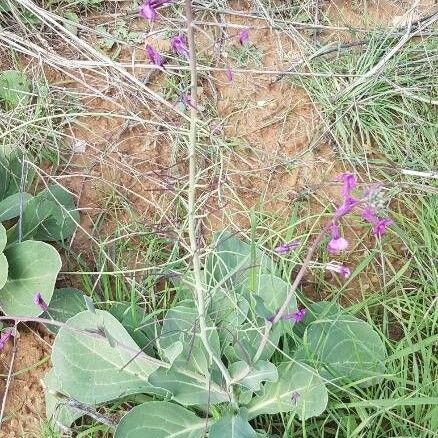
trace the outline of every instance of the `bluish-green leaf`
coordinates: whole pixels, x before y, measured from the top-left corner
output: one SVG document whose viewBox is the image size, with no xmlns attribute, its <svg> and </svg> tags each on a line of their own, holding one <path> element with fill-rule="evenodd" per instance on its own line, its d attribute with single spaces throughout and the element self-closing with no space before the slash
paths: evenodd
<svg viewBox="0 0 438 438">
<path fill-rule="evenodd" d="M 168 391 L 172 394 L 172 399 L 183 405 L 204 405 L 220 403 L 229 401 L 229 397 L 226 391 L 220 385 L 213 381 L 211 377 L 195 372 L 189 362 L 184 363 L 181 360 L 176 367 L 175 363 L 170 370 L 159 369 L 150 376 L 149 381 L 154 387 L 161 388 Z"/>
<path fill-rule="evenodd" d="M 243 373 L 247 368 L 247 364 L 243 361 L 235 362 L 228 367 L 232 378 L 239 384 L 253 391 L 258 391 L 262 382 L 267 381 L 275 382 L 278 378 L 278 372 L 276 367 L 272 362 L 262 360 L 250 366 L 249 373 Z M 245 375 L 245 377 L 239 378 L 237 377 Z"/>
<path fill-rule="evenodd" d="M 6 70 L 0 73 L 0 102 L 2 102 L 6 110 L 12 110 L 20 104 L 25 104 L 31 98 L 31 91 L 29 82 L 25 74 L 16 70 Z"/>
<path fill-rule="evenodd" d="M 241 240 L 235 235 L 227 231 L 215 234 L 214 245 L 214 250 L 209 254 L 206 264 L 206 280 L 210 288 L 219 285 L 232 290 L 251 288 L 250 284 L 252 279 L 263 273 L 273 273 L 275 269 L 273 262 L 263 251 Z"/>
<path fill-rule="evenodd" d="M 60 329 L 55 339 L 52 352 L 52 360 L 55 373 L 63 389 L 74 398 L 83 403 L 98 404 L 134 393 L 148 393 L 152 389 L 148 381 L 149 375 L 159 368 L 160 362 L 142 352 L 123 327 L 110 313 L 99 310 L 94 313 L 87 311 L 82 312 L 69 319 L 66 326 Z M 99 328 L 103 326 L 111 334 L 112 340 L 117 344 L 112 348 L 104 333 Z"/>
<path fill-rule="evenodd" d="M 328 400 L 328 393 L 325 385 L 315 369 L 298 362 L 290 362 L 281 364 L 278 368 L 279 377 L 277 381 L 273 383 L 269 382 L 264 385 L 262 395 L 254 397 L 248 406 L 249 419 L 262 414 L 274 414 L 284 412 L 295 412 L 302 419 L 307 419 L 319 415 L 325 410 Z"/>
<path fill-rule="evenodd" d="M 52 298 L 50 302 L 48 311 L 43 313 L 42 317 L 50 319 L 51 318 L 59 322 L 65 322 L 72 317 L 86 309 L 83 297 L 84 295 L 80 290 L 72 288 L 62 288 L 60 289 L 55 289 Z M 51 332 L 56 334 L 59 330 L 59 326 L 56 326 L 48 324 L 47 327 Z"/>
<path fill-rule="evenodd" d="M 240 415 L 227 415 L 222 418 L 211 426 L 209 432 L 209 438 L 256 438 L 257 434 L 251 426 L 246 419 L 245 419 Z"/>
<path fill-rule="evenodd" d="M 50 186 L 28 202 L 22 218 L 22 222 L 23 238 L 50 241 L 61 241 L 70 237 L 74 232 L 79 222 L 79 213 L 76 209 L 73 196 L 67 190 L 59 186 Z"/>
<path fill-rule="evenodd" d="M 153 401 L 145 403 L 135 407 L 122 418 L 115 432 L 115 438 L 201 438 L 205 437 L 206 420 L 197 416 L 192 412 L 176 404 L 168 402 Z"/>
<path fill-rule="evenodd" d="M 25 241 L 8 247 L 4 253 L 9 265 L 7 281 L 0 291 L 0 299 L 3 311 L 7 314 L 21 316 L 38 316 L 43 312 L 40 308 L 34 304 L 33 300 L 36 293 L 40 292 L 46 304 L 50 302 L 53 292 L 57 276 L 61 267 L 61 259 L 55 248 L 50 245 L 43 242 L 31 241 Z"/>
<path fill-rule="evenodd" d="M 0 222 L 12 219 L 20 215 L 20 212 L 23 212 L 25 208 L 27 203 L 33 197 L 29 194 L 24 192 L 20 192 L 9 196 L 2 201 L 0 201 Z"/>
<path fill-rule="evenodd" d="M 0 291 L 2 287 L 3 287 L 7 280 L 8 272 L 8 263 L 6 257 L 3 253 L 3 251 L 5 247 L 7 242 L 7 238 L 6 231 L 2 224 L 0 222 Z"/>
<path fill-rule="evenodd" d="M 374 331 L 370 325 L 363 321 L 350 315 L 339 313 L 313 322 L 308 325 L 303 340 L 303 350 L 309 363 L 316 368 L 321 370 L 321 374 L 328 378 L 352 381 L 361 381 L 361 387 L 376 383 L 379 377 L 385 373 L 385 367 L 386 349 L 379 335 Z"/>
<path fill-rule="evenodd" d="M 72 423 L 82 416 L 82 412 L 65 404 L 68 395 L 62 392 L 62 388 L 52 368 L 43 379 L 45 391 L 45 397 L 46 415 L 50 423 L 57 427 L 70 427 Z"/>
</svg>

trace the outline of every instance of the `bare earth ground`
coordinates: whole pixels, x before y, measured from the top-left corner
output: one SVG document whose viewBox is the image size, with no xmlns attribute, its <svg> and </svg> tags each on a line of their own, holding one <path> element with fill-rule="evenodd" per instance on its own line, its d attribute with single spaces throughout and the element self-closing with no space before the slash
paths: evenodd
<svg viewBox="0 0 438 438">
<path fill-rule="evenodd" d="M 223 149 L 215 152 L 217 161 L 206 156 L 205 164 L 215 167 L 205 181 L 207 186 L 206 209 L 208 213 L 204 225 L 204 239 L 228 222 L 240 228 L 248 227 L 249 219 L 244 212 L 247 208 L 261 204 L 270 212 L 286 216 L 301 193 L 318 187 L 324 181 L 330 181 L 341 169 L 335 161 L 335 149 L 325 137 L 321 138 L 321 121 L 316 108 L 302 89 L 286 80 L 275 82 L 267 75 L 235 74 L 235 82 L 229 83 L 222 72 L 214 72 L 209 81 L 203 80 L 200 96 L 202 106 L 213 105 L 214 109 L 209 116 L 211 124 L 222 122 L 214 135 Z M 183 117 L 150 101 L 144 102 L 124 92 L 109 76 L 95 77 L 86 72 L 80 82 L 70 80 L 67 68 L 67 75 L 49 69 L 46 73 L 55 86 L 67 81 L 66 86 L 76 92 L 86 111 L 99 114 L 79 118 L 65 134 L 69 139 L 68 163 L 55 178 L 76 193 L 81 213 L 81 228 L 73 238 L 72 248 L 87 259 L 97 220 L 102 219 L 101 236 L 113 232 L 111 216 L 117 210 L 117 220 L 151 225 L 160 223 L 160 230 L 164 233 L 179 220 L 171 206 L 175 199 L 175 189 L 183 187 L 186 173 L 183 146 L 174 144 L 172 137 L 163 127 L 180 125 Z M 50 354 L 50 336 L 38 336 L 31 331 L 21 330 L 13 370 L 14 377 L 8 394 L 5 418 L 0 437 L 36 437 L 44 414 L 44 396 L 40 381 L 49 367 L 49 360 L 35 367 Z M 251 43 L 263 52 L 261 66 L 251 66 L 257 69 L 285 70 L 300 53 L 293 39 L 267 29 L 265 21 L 226 15 L 222 19 L 229 24 L 259 27 L 251 33 Z M 406 9 L 404 2 L 370 1 L 365 14 L 347 0 L 336 0 L 325 6 L 325 11 L 334 25 L 366 28 L 392 24 Z M 133 64 L 128 70 L 136 77 L 144 80 L 145 69 L 136 65 L 147 64 L 143 50 L 141 46 L 122 50 L 119 61 Z M 213 35 L 210 28 L 198 38 L 199 55 L 212 50 Z M 165 73 L 156 72 L 150 76 L 149 86 L 158 93 L 165 81 Z M 3 374 L 8 372 L 12 349 L 10 345 L 0 356 Z M 127 109 L 139 115 L 140 120 L 153 120 L 157 125 L 133 121 L 127 124 L 122 116 L 127 115 Z M 339 33 L 324 33 L 320 38 L 348 40 L 348 34 Z M 245 2 L 234 2 L 234 10 L 246 11 L 249 6 Z M 86 24 L 93 27 L 103 19 L 90 15 Z M 155 39 L 153 45 L 168 50 L 168 43 Z M 143 30 L 146 24 L 136 20 L 133 26 Z M 226 179 L 215 170 L 220 162 Z M 434 1 L 424 1 L 421 6 L 424 11 Z M 226 42 L 228 48 L 236 43 L 234 38 Z"/>
</svg>

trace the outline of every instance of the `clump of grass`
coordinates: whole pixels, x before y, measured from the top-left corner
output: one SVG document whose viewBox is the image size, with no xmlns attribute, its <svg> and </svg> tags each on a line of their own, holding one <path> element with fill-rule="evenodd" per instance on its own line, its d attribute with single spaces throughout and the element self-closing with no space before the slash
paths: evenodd
<svg viewBox="0 0 438 438">
<path fill-rule="evenodd" d="M 437 118 L 438 86 L 436 72 L 438 68 L 438 40 L 432 37 L 412 40 L 388 60 L 382 71 L 350 90 L 349 85 L 358 77 L 367 73 L 397 42 L 397 38 L 377 33 L 371 36 L 369 42 L 359 49 L 345 49 L 338 52 L 335 58 L 315 57 L 311 63 L 310 68 L 321 73 L 330 73 L 331 77 L 314 77 L 301 83 L 319 105 L 331 129 L 331 133 L 344 155 L 349 157 L 375 152 L 399 166 L 417 170 L 436 168 L 438 164 L 438 151 L 435 146 L 438 140 Z"/>
</svg>

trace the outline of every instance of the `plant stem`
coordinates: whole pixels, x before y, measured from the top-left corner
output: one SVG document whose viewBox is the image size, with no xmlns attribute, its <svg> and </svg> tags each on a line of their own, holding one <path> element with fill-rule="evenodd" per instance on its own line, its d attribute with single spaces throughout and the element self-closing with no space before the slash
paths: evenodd
<svg viewBox="0 0 438 438">
<path fill-rule="evenodd" d="M 286 299 L 275 316 L 272 322 L 267 321 L 265 332 L 262 338 L 253 360 L 254 364 L 259 359 L 267 343 L 272 326 L 281 320 L 282 317 L 285 313 L 292 299 L 296 292 L 296 290 L 309 266 L 315 252 L 322 240 L 329 230 L 332 223 L 330 220 L 321 230 L 310 247 L 306 256 L 290 288 Z"/>
<path fill-rule="evenodd" d="M 188 229 L 195 287 L 196 298 L 196 302 L 199 318 L 200 337 L 208 354 L 220 370 L 227 386 L 227 390 L 230 396 L 230 400 L 234 407 L 238 406 L 233 392 L 231 376 L 221 358 L 215 354 L 209 343 L 205 315 L 205 293 L 201 275 L 201 264 L 196 235 L 197 228 L 196 211 L 196 197 L 197 175 L 196 153 L 197 135 L 197 109 L 198 105 L 197 86 L 197 76 L 195 42 L 193 24 L 193 13 L 191 0 L 185 0 L 185 10 L 187 25 L 187 36 L 189 52 L 189 63 L 191 75 L 191 86 L 190 125 L 188 147 L 189 175 L 187 213 L 188 217 Z"/>
</svg>

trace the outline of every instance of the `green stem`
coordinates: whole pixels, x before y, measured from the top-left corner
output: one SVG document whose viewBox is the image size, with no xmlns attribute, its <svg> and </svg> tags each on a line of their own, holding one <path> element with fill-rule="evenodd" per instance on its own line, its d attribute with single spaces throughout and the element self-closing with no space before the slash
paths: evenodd
<svg viewBox="0 0 438 438">
<path fill-rule="evenodd" d="M 188 148 L 189 170 L 188 199 L 187 207 L 188 223 L 188 230 L 192 260 L 196 299 L 196 302 L 199 318 L 200 337 L 208 354 L 220 370 L 226 383 L 231 402 L 236 409 L 238 405 L 235 397 L 232 385 L 232 379 L 225 365 L 219 356 L 217 356 L 211 347 L 208 339 L 205 315 L 206 311 L 205 304 L 205 293 L 201 275 L 201 265 L 199 252 L 196 235 L 197 226 L 196 213 L 196 196 L 197 174 L 196 155 L 197 133 L 197 109 L 198 105 L 197 86 L 197 76 L 195 42 L 193 24 L 193 14 L 191 0 L 186 0 L 185 5 L 185 9 L 187 25 L 187 34 L 189 53 L 189 62 L 191 74 L 191 94 L 190 117 L 190 124 Z"/>
</svg>

